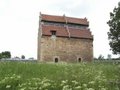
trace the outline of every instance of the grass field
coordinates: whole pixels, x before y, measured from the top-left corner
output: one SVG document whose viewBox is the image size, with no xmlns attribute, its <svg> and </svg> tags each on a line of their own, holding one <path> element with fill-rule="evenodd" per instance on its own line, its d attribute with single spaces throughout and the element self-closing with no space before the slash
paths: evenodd
<svg viewBox="0 0 120 90">
<path fill-rule="evenodd" d="M 49 64 L 41 63 L 43 64 L 38 63 L 22 62 L 0 62 L 0 90 L 120 90 L 120 63 L 119 65 L 98 63 L 92 63 L 66 64 L 67 63 L 61 64 Z"/>
</svg>

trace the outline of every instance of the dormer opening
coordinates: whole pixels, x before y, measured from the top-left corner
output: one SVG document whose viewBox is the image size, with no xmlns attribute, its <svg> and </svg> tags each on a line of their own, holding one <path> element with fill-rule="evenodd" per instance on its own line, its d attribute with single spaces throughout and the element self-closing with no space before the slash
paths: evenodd
<svg viewBox="0 0 120 90">
<path fill-rule="evenodd" d="M 51 30 L 51 34 L 52 36 L 56 36 L 56 31 Z"/>
<path fill-rule="evenodd" d="M 51 31 L 51 39 L 56 40 L 56 31 L 52 30 Z"/>
</svg>

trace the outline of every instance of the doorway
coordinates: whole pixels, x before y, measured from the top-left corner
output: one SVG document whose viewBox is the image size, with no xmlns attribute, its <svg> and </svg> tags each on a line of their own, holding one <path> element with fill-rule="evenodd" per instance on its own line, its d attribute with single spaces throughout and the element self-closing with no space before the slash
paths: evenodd
<svg viewBox="0 0 120 90">
<path fill-rule="evenodd" d="M 58 63 L 58 58 L 55 58 L 55 63 Z"/>
<path fill-rule="evenodd" d="M 81 62 L 83 60 L 80 58 L 78 58 L 78 62 Z"/>
</svg>

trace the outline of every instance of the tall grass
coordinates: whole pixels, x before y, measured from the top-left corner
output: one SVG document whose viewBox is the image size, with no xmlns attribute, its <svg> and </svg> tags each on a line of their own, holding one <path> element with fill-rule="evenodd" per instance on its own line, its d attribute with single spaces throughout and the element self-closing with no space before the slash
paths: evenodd
<svg viewBox="0 0 120 90">
<path fill-rule="evenodd" d="M 2 89 L 8 90 L 9 87 L 9 90 L 19 90 L 23 88 L 24 86 L 24 89 L 22 90 L 42 90 L 46 89 L 51 90 L 62 90 L 60 89 L 67 90 L 120 90 L 120 65 L 108 64 L 107 63 L 103 64 L 99 63 L 100 64 L 94 63 L 68 64 L 49 64 L 41 63 L 15 62 L 0 62 L 0 88 L 1 86 L 0 90 L 4 90 Z M 46 81 L 48 85 L 48 86 L 41 88 L 42 86 L 46 85 Z M 9 79 L 7 80 L 6 81 L 6 76 Z M 15 77 L 13 78 L 11 80 L 11 77 Z M 6 88 L 7 86 L 8 84 L 8 88 Z M 28 83 L 32 83 L 32 84 L 30 84 Z M 33 84 L 33 83 L 37 83 L 35 84 Z M 51 86 L 49 86 L 50 83 Z M 29 88 L 32 87 L 32 89 Z M 12 82 L 7 82 L 10 81 Z M 4 80 L 4 84 L 3 82 Z M 18 84 L 15 84 L 16 83 Z M 45 85 L 42 85 L 43 84 Z M 11 87 L 12 86 L 14 87 Z M 37 88 L 38 87 L 40 88 Z M 35 89 L 36 88 L 38 89 Z M 65 89 L 66 88 L 68 89 Z"/>
</svg>

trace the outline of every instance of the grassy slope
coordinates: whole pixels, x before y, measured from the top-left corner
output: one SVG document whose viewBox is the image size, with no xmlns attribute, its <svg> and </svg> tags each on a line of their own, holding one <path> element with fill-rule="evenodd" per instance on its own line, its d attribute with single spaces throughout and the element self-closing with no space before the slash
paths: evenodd
<svg viewBox="0 0 120 90">
<path fill-rule="evenodd" d="M 44 64 L 32 63 L 28 63 L 12 62 L 1 62 L 0 65 L 0 78 L 5 77 L 5 76 L 15 74 L 20 75 L 26 79 L 28 78 L 37 77 L 46 77 L 52 79 L 73 79 L 70 77 L 74 77 L 74 74 L 77 78 L 77 79 L 83 76 L 83 77 L 88 74 L 91 73 L 91 78 L 93 75 L 93 78 L 98 71 L 103 71 L 106 76 L 108 79 L 113 78 L 119 74 L 120 76 L 120 70 L 115 66 L 117 65 L 107 64 L 86 64 L 88 65 L 82 64 Z"/>
<path fill-rule="evenodd" d="M 0 62 L 0 80 L 7 76 L 10 76 L 14 74 L 19 75 L 22 77 L 22 82 L 23 82 L 28 79 L 33 78 L 43 78 L 45 77 L 51 80 L 53 80 L 58 83 L 62 80 L 68 80 L 70 81 L 75 80 L 82 83 L 87 83 L 91 81 L 95 81 L 95 80 L 99 81 L 103 79 L 107 80 L 107 82 L 114 81 L 120 81 L 120 65 L 106 64 L 94 64 L 90 63 L 86 64 L 46 64 L 34 63 L 30 63 L 14 62 Z M 100 76 L 101 77 L 97 79 L 98 76 Z"/>
</svg>

